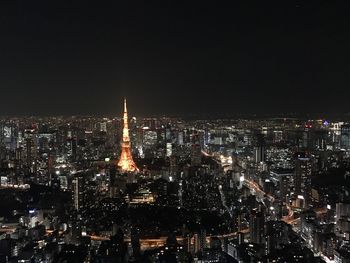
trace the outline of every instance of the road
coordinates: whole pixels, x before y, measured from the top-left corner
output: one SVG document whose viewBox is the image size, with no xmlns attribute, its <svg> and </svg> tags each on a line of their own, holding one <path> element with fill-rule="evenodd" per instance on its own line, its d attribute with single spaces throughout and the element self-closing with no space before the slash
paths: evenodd
<svg viewBox="0 0 350 263">
<path fill-rule="evenodd" d="M 265 193 L 256 182 L 246 179 L 244 181 L 244 185 L 248 187 L 248 188 L 252 190 L 256 193 L 258 193 L 260 198 L 267 198 L 272 204 L 275 200 L 275 198 L 271 195 Z M 294 212 L 292 208 L 287 204 L 286 207 L 288 210 L 288 214 L 281 219 L 283 221 L 289 224 L 294 224 L 296 219 L 294 219 Z"/>
<path fill-rule="evenodd" d="M 218 187 L 220 194 L 222 204 L 225 209 L 226 209 L 229 214 L 232 219 L 233 217 L 232 211 L 229 208 L 226 203 L 226 199 L 222 189 L 222 185 L 219 185 Z"/>
</svg>

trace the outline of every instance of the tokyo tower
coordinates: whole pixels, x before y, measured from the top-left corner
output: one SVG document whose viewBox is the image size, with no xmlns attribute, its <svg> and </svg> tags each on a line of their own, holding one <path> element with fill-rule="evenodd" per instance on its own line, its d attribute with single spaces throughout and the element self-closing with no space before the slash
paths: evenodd
<svg viewBox="0 0 350 263">
<path fill-rule="evenodd" d="M 124 103 L 123 124 L 123 130 L 122 145 L 122 149 L 120 158 L 118 162 L 118 166 L 120 167 L 122 171 L 129 172 L 134 172 L 139 170 L 133 160 L 130 147 L 130 142 L 128 125 L 128 121 L 127 106 L 126 99 L 124 99 Z"/>
</svg>

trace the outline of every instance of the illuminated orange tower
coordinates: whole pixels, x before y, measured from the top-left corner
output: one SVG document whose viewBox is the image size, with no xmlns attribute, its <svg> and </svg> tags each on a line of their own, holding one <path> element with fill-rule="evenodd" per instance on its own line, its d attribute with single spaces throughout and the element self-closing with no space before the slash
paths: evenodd
<svg viewBox="0 0 350 263">
<path fill-rule="evenodd" d="M 118 165 L 123 171 L 127 172 L 131 172 L 138 171 L 138 169 L 132 158 L 132 156 L 130 146 L 130 142 L 128 124 L 128 119 L 127 108 L 126 99 L 124 99 L 124 103 L 123 124 L 123 129 L 122 148 L 121 155 L 119 160 Z"/>
</svg>

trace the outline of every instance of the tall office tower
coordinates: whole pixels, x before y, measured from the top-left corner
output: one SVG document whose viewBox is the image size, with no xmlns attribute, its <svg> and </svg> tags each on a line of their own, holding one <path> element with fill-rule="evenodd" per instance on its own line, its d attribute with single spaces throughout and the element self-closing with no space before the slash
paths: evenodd
<svg viewBox="0 0 350 263">
<path fill-rule="evenodd" d="M 287 201 L 288 195 L 290 198 L 290 178 L 292 178 L 292 173 L 291 175 L 285 174 L 284 174 L 280 177 L 279 184 L 279 195 L 281 199 L 282 200 Z"/>
<path fill-rule="evenodd" d="M 173 155 L 171 156 L 170 157 L 170 175 L 174 177 L 172 178 L 176 178 L 178 171 L 179 167 L 178 169 L 178 157 Z"/>
<path fill-rule="evenodd" d="M 210 132 L 208 128 L 209 127 L 206 127 L 204 133 L 204 144 L 207 145 L 209 144 L 210 140 Z"/>
<path fill-rule="evenodd" d="M 336 219 L 338 220 L 343 217 L 350 217 L 350 203 L 336 203 Z"/>
<path fill-rule="evenodd" d="M 305 129 L 302 133 L 301 143 L 300 147 L 304 149 L 305 149 L 309 148 L 310 142 L 309 144 L 310 140 L 310 132 L 309 128 L 305 128 Z"/>
<path fill-rule="evenodd" d="M 350 228 L 349 220 L 350 218 L 350 203 L 336 203 L 336 223 L 337 229 L 347 232 L 343 230 L 349 230 Z"/>
<path fill-rule="evenodd" d="M 341 126 L 341 141 L 340 143 L 342 148 L 346 149 L 350 149 L 350 124 L 345 124 Z"/>
<path fill-rule="evenodd" d="M 179 205 L 181 207 L 183 207 L 183 181 L 181 180 L 179 180 L 179 187 L 178 191 Z"/>
<path fill-rule="evenodd" d="M 72 137 L 67 140 L 67 150 L 68 150 L 67 154 L 71 159 L 71 160 L 75 161 L 77 157 L 77 138 L 73 137 Z"/>
<path fill-rule="evenodd" d="M 201 149 L 200 145 L 199 136 L 197 132 L 195 134 L 194 133 L 192 138 L 191 155 L 191 166 L 200 166 L 201 164 Z"/>
<path fill-rule="evenodd" d="M 23 164 L 23 149 L 22 147 L 18 147 L 17 149 L 16 147 L 15 153 L 16 169 L 22 168 Z M 1 148 L 1 144 L 0 146 Z M 1 153 L 0 155 L 1 157 Z"/>
<path fill-rule="evenodd" d="M 172 153 L 172 143 L 166 143 L 166 157 L 171 157 Z"/>
<path fill-rule="evenodd" d="M 303 197 L 301 198 L 308 199 L 308 193 L 312 190 L 310 189 L 311 185 L 311 164 L 309 156 L 306 153 L 300 152 L 295 154 L 295 166 L 294 179 L 294 183 L 295 195 L 299 195 Z"/>
<path fill-rule="evenodd" d="M 136 143 L 135 141 L 137 149 L 139 149 L 139 152 L 143 147 L 143 136 L 144 138 L 143 133 L 144 132 L 142 128 L 143 127 L 138 127 L 136 130 Z"/>
<path fill-rule="evenodd" d="M 258 134 L 257 136 L 257 140 L 256 145 L 254 149 L 254 158 L 256 163 L 258 163 L 266 161 L 266 146 L 265 139 L 263 134 Z"/>
<path fill-rule="evenodd" d="M 7 149 L 13 151 L 16 147 L 16 124 L 11 121 L 7 122 L 0 125 L 0 145 L 4 146 Z"/>
<path fill-rule="evenodd" d="M 251 242 L 258 244 L 263 244 L 264 242 L 264 229 L 265 217 L 263 212 L 256 209 L 253 209 L 250 216 L 250 222 L 249 226 L 250 230 L 250 238 Z"/>
<path fill-rule="evenodd" d="M 131 152 L 128 124 L 128 119 L 127 108 L 126 99 L 124 99 L 124 104 L 123 125 L 123 129 L 122 148 L 121 155 L 118 164 L 122 171 L 129 172 L 134 172 L 139 170 L 133 160 Z"/>
<path fill-rule="evenodd" d="M 177 142 L 179 145 L 183 145 L 184 143 L 184 132 L 183 131 L 179 131 L 178 134 Z"/>
<path fill-rule="evenodd" d="M 322 150 L 326 150 L 327 149 L 328 131 L 329 130 L 316 130 L 313 132 L 312 141 L 312 147 L 318 149 Z"/>
<path fill-rule="evenodd" d="M 165 138 L 167 142 L 171 142 L 172 137 L 172 133 L 171 126 L 169 123 L 166 127 L 165 132 Z"/>
<path fill-rule="evenodd" d="M 84 188 L 85 190 L 84 181 L 84 177 L 80 175 L 80 176 L 75 177 L 72 183 L 73 183 L 73 192 L 74 206 L 75 210 L 79 211 L 83 208 L 84 204 Z"/>
<path fill-rule="evenodd" d="M 203 131 L 199 131 L 198 134 L 199 138 L 199 142 L 201 149 L 204 149 L 205 145 L 205 132 Z"/>
<path fill-rule="evenodd" d="M 109 174 L 109 180 L 110 178 L 109 186 L 109 190 L 110 198 L 116 198 L 118 189 L 117 187 L 116 178 L 116 170 L 114 169 L 110 169 Z"/>
<path fill-rule="evenodd" d="M 25 148 L 26 164 L 27 168 L 31 173 L 35 173 L 36 172 L 37 164 L 37 138 L 36 133 L 34 129 L 29 129 L 25 131 Z"/>
</svg>

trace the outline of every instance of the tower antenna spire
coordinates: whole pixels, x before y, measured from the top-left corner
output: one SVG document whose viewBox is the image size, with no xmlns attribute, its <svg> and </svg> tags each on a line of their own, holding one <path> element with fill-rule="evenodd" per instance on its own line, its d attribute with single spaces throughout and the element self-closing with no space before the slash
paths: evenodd
<svg viewBox="0 0 350 263">
<path fill-rule="evenodd" d="M 117 165 L 124 171 L 129 172 L 139 171 L 136 165 L 133 160 L 130 147 L 130 142 L 128 124 L 127 103 L 126 98 L 124 98 L 124 102 L 123 123 L 123 130 L 122 145 L 122 149 L 120 158 Z"/>
</svg>

